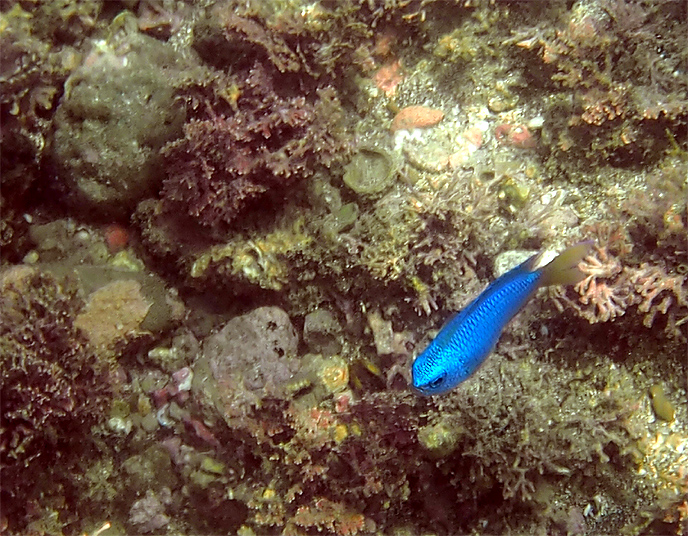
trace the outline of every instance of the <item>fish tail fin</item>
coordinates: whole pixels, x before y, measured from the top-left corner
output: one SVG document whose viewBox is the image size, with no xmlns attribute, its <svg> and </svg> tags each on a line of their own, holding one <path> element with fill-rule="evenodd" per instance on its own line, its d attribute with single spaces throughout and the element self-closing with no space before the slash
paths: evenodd
<svg viewBox="0 0 688 536">
<path fill-rule="evenodd" d="M 541 286 L 558 285 L 573 285 L 583 280 L 586 276 L 578 266 L 585 256 L 587 256 L 593 245 L 593 241 L 584 241 L 568 248 L 561 253 L 545 266 L 541 268 L 542 272 L 542 276 L 540 282 Z"/>
</svg>

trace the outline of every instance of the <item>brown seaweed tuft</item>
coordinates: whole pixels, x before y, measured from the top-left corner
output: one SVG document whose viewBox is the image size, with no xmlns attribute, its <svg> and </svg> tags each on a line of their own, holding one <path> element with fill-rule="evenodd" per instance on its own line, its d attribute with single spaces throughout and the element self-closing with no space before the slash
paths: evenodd
<svg viewBox="0 0 688 536">
<path fill-rule="evenodd" d="M 230 81 L 233 109 L 226 102 L 212 103 L 207 100 L 199 106 L 200 112 L 184 126 L 184 137 L 167 145 L 163 150 L 167 174 L 162 190 L 162 197 L 168 211 L 184 213 L 195 222 L 215 232 L 223 231 L 242 216 L 251 204 L 255 205 L 269 193 L 282 192 L 287 186 L 310 176 L 319 165 L 329 166 L 344 146 L 342 139 L 338 139 L 342 111 L 338 100 L 332 88 L 321 88 L 310 97 L 278 91 L 273 70 L 257 63 L 246 74 L 245 78 L 236 77 Z"/>
<path fill-rule="evenodd" d="M 83 436 L 89 433 L 90 427 L 102 419 L 109 403 L 110 387 L 107 371 L 88 348 L 86 340 L 74 325 L 74 315 L 82 304 L 74 291 L 62 285 L 50 275 L 26 266 L 19 266 L 5 271 L 0 277 L 0 347 L 3 357 L 0 363 L 0 385 L 2 392 L 2 424 L 0 428 L 0 461 L 3 478 L 3 514 L 12 520 L 20 517 L 17 511 L 26 508 L 30 499 L 37 499 L 41 490 L 51 486 L 50 479 L 44 479 L 50 467 L 58 461 L 65 467 L 77 460 L 83 445 Z M 34 485 L 40 480 L 46 484 L 41 486 Z"/>
</svg>

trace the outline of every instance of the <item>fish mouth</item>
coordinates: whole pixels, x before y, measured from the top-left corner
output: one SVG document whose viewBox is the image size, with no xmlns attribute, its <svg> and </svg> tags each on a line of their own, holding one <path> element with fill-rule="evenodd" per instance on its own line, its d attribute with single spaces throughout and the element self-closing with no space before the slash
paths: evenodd
<svg viewBox="0 0 688 536">
<path fill-rule="evenodd" d="M 431 392 L 427 387 L 423 386 L 418 386 L 414 384 L 409 385 L 411 391 L 418 395 L 424 396 L 427 397 L 432 396 L 437 393 L 435 393 Z"/>
</svg>

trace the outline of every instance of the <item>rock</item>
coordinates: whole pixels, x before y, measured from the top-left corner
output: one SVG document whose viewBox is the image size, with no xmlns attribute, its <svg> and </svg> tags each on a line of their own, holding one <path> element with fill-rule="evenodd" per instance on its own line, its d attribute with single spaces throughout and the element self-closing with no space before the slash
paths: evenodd
<svg viewBox="0 0 688 536">
<path fill-rule="evenodd" d="M 115 344 L 126 339 L 129 335 L 138 331 L 152 304 L 143 297 L 140 283 L 133 280 L 118 280 L 110 283 L 92 293 L 87 302 L 84 310 L 77 317 L 74 325 L 85 333 L 92 347 L 99 352 L 106 352 L 114 348 Z"/>
<path fill-rule="evenodd" d="M 325 309 L 318 309 L 306 315 L 304 324 L 303 337 L 311 352 L 330 356 L 340 353 L 342 346 L 339 337 L 341 333 L 341 327 L 334 315 Z"/>
<path fill-rule="evenodd" d="M 171 492 L 168 488 L 164 488 L 156 494 L 150 489 L 146 491 L 145 497 L 134 502 L 129 513 L 129 523 L 134 526 L 143 533 L 159 532 L 170 523 L 170 518 L 165 512 L 165 506 L 171 504 L 172 500 Z"/>
<path fill-rule="evenodd" d="M 154 274 L 124 270 L 106 265 L 82 265 L 74 266 L 70 262 L 43 264 L 44 269 L 59 278 L 70 277 L 75 281 L 82 295 L 86 296 L 86 306 L 76 318 L 75 324 L 85 332 L 92 346 L 99 354 L 108 353 L 119 343 L 131 340 L 144 332 L 148 332 L 156 335 L 169 329 L 181 320 L 185 313 L 185 306 L 173 290 L 169 289 L 161 278 Z"/>
<path fill-rule="evenodd" d="M 53 157 L 60 177 L 69 190 L 74 203 L 115 213 L 132 206 L 154 189 L 160 178 L 159 151 L 163 144 L 179 135 L 185 115 L 183 109 L 175 103 L 172 71 L 177 70 L 178 55 L 170 46 L 132 30 L 114 32 L 115 37 L 96 47 L 66 81 L 64 96 L 56 112 L 53 145 Z"/>
<path fill-rule="evenodd" d="M 298 364 L 295 358 L 297 353 L 298 339 L 296 332 L 286 312 L 277 307 L 261 307 L 249 313 L 232 319 L 218 332 L 205 339 L 203 346 L 203 357 L 208 359 L 215 379 L 221 391 L 232 385 L 242 386 L 245 390 L 257 392 L 258 397 L 268 393 L 282 394 L 285 381 L 290 379 Z"/>
<path fill-rule="evenodd" d="M 383 318 L 379 311 L 373 311 L 368 314 L 368 323 L 373 335 L 376 350 L 378 355 L 401 354 L 408 354 L 407 343 L 413 343 L 413 334 L 407 331 L 401 332 L 393 332 L 392 322 Z"/>
<path fill-rule="evenodd" d="M 501 253 L 494 259 L 494 277 L 496 278 L 500 277 L 517 266 L 530 258 L 534 255 L 538 253 L 538 251 L 532 250 L 509 250 Z"/>
</svg>

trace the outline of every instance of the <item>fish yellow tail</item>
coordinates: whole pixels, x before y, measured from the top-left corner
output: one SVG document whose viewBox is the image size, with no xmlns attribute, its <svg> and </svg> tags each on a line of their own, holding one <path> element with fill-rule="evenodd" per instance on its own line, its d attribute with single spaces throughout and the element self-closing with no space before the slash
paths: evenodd
<svg viewBox="0 0 688 536">
<path fill-rule="evenodd" d="M 542 272 L 541 286 L 558 285 L 573 285 L 583 280 L 587 276 L 577 267 L 583 258 L 588 255 L 593 246 L 593 241 L 585 241 L 577 244 L 566 249 L 545 266 L 541 268 Z"/>
</svg>

